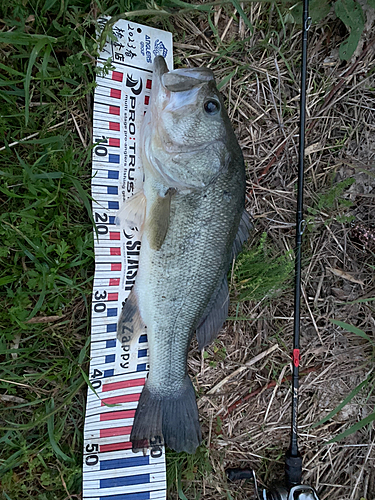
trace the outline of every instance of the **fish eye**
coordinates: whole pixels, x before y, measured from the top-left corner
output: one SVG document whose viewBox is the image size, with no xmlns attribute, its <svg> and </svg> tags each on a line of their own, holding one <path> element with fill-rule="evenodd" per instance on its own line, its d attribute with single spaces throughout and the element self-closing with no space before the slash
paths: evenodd
<svg viewBox="0 0 375 500">
<path fill-rule="evenodd" d="M 211 99 L 209 100 L 207 100 L 204 104 L 204 108 L 205 112 L 209 115 L 213 115 L 217 114 L 220 110 L 220 104 L 218 101 Z"/>
</svg>

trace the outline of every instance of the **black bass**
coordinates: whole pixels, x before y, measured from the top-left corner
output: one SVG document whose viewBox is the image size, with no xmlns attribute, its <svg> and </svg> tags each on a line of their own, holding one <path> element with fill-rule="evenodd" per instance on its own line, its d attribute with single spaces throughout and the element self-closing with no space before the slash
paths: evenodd
<svg viewBox="0 0 375 500">
<path fill-rule="evenodd" d="M 125 304 L 119 321 L 118 334 L 119 341 L 128 342 L 130 335 L 134 340 L 147 327 L 150 362 L 149 375 L 139 401 L 130 438 L 134 449 L 142 448 L 150 442 L 162 442 L 174 450 L 194 453 L 201 440 L 198 411 L 193 386 L 187 372 L 187 356 L 192 336 L 196 333 L 200 349 L 209 344 L 217 335 L 228 314 L 228 291 L 227 274 L 233 259 L 247 237 L 250 224 L 244 208 L 245 194 L 245 169 L 242 153 L 235 136 L 221 96 L 216 87 L 212 71 L 206 68 L 180 69 L 169 72 L 164 59 L 159 55 L 154 62 L 153 83 L 149 109 L 146 113 L 141 135 L 144 180 L 143 191 L 134 195 L 126 204 L 120 219 L 130 221 L 140 229 L 142 236 L 139 269 L 134 286 Z"/>
</svg>

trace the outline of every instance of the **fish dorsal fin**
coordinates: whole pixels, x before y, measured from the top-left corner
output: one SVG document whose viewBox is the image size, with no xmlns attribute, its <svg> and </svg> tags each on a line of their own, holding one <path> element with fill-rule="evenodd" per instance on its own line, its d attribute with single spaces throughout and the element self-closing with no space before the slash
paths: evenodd
<svg viewBox="0 0 375 500">
<path fill-rule="evenodd" d="M 202 319 L 196 331 L 198 345 L 200 350 L 211 343 L 217 336 L 228 315 L 229 301 L 229 294 L 227 276 L 225 275 L 220 286 L 211 299 L 202 317 Z"/>
<path fill-rule="evenodd" d="M 158 196 L 151 206 L 150 213 L 147 218 L 146 229 L 147 234 L 151 249 L 158 250 L 159 251 L 164 241 L 168 230 L 170 218 L 170 206 L 172 197 L 176 190 L 172 188 L 167 190 L 164 196 Z"/>
<path fill-rule="evenodd" d="M 144 223 L 146 210 L 146 198 L 143 190 L 134 195 L 125 202 L 119 211 L 116 217 L 116 224 L 123 226 L 128 225 L 131 227 L 137 227 L 139 231 L 141 231 Z"/>
<path fill-rule="evenodd" d="M 124 305 L 118 322 L 117 331 L 117 339 L 123 344 L 127 344 L 136 341 L 145 329 L 145 325 L 140 315 L 137 297 L 133 287 Z"/>
<path fill-rule="evenodd" d="M 242 215 L 237 233 L 236 237 L 233 243 L 231 258 L 231 261 L 237 257 L 240 252 L 242 248 L 243 243 L 248 239 L 250 232 L 254 227 L 251 221 L 250 215 L 244 209 Z"/>
</svg>

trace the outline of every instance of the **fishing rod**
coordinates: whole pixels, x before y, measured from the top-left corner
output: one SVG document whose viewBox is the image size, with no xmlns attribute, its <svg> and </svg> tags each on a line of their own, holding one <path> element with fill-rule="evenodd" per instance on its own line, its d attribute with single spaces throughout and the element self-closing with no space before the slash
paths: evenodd
<svg viewBox="0 0 375 500">
<path fill-rule="evenodd" d="M 302 478 L 302 457 L 298 448 L 298 436 L 297 432 L 298 422 L 299 371 L 300 357 L 300 313 L 301 291 L 301 254 L 302 236 L 306 225 L 303 215 L 304 154 L 305 150 L 306 93 L 307 57 L 307 41 L 311 20 L 308 13 L 308 0 L 303 0 L 303 16 L 301 78 L 300 112 L 299 149 L 298 178 L 296 222 L 295 270 L 294 315 L 292 370 L 292 405 L 290 445 L 285 457 L 285 479 L 284 484 L 276 486 L 268 491 L 264 488 L 261 499 L 257 483 L 255 471 L 247 469 L 227 469 L 228 480 L 245 479 L 253 478 L 257 500 L 319 500 L 316 491 L 310 486 L 301 484 Z"/>
</svg>

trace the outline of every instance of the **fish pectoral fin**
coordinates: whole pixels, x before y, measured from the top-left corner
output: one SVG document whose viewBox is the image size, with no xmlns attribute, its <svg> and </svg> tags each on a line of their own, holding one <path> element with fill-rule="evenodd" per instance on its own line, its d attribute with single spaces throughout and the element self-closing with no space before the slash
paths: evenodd
<svg viewBox="0 0 375 500">
<path fill-rule="evenodd" d="M 231 258 L 231 261 L 237 257 L 241 250 L 244 242 L 248 239 L 250 232 L 254 227 L 251 221 L 250 215 L 244 210 L 241 218 L 237 234 L 233 243 Z"/>
<path fill-rule="evenodd" d="M 212 342 L 217 336 L 221 329 L 223 324 L 227 318 L 229 305 L 229 291 L 228 287 L 227 276 L 225 275 L 220 287 L 213 296 L 210 301 L 199 325 L 196 331 L 199 349 L 201 350 Z"/>
<path fill-rule="evenodd" d="M 146 210 L 146 198 L 143 190 L 135 194 L 124 203 L 121 208 L 117 214 L 115 222 L 118 225 L 124 226 L 126 224 L 132 227 L 137 227 L 139 231 L 141 231 L 144 223 Z"/>
<path fill-rule="evenodd" d="M 118 322 L 117 331 L 117 337 L 121 344 L 128 344 L 138 339 L 145 329 L 145 325 L 140 315 L 137 297 L 133 287 L 124 305 Z"/>
<path fill-rule="evenodd" d="M 175 189 L 171 188 L 167 190 L 164 196 L 158 196 L 151 207 L 150 214 L 147 219 L 146 225 L 146 229 L 151 249 L 158 250 L 159 251 L 164 241 L 169 227 L 170 215 L 170 206 L 172 197 L 176 191 Z"/>
</svg>

